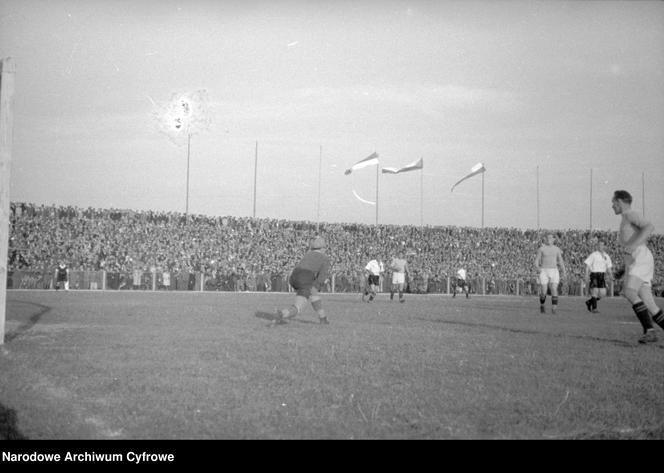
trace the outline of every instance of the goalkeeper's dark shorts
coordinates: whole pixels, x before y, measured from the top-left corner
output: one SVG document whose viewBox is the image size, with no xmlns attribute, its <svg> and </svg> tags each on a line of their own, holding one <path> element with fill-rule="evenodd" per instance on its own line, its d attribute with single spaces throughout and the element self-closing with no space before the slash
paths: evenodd
<svg viewBox="0 0 664 473">
<path fill-rule="evenodd" d="M 316 278 L 314 273 L 310 270 L 299 268 L 295 268 L 289 278 L 289 283 L 296 291 L 297 295 L 308 298 L 311 296 L 311 290 L 314 284 Z"/>
<path fill-rule="evenodd" d="M 371 285 L 379 285 L 380 281 L 380 276 L 378 275 L 369 275 L 368 278 L 368 284 Z"/>
<path fill-rule="evenodd" d="M 467 287 L 468 284 L 467 281 L 460 278 L 457 278 L 456 281 L 456 287 L 460 287 L 462 288 Z"/>
<path fill-rule="evenodd" d="M 591 272 L 589 280 L 589 288 L 597 288 L 599 289 L 606 288 L 605 273 L 595 272 Z"/>
</svg>

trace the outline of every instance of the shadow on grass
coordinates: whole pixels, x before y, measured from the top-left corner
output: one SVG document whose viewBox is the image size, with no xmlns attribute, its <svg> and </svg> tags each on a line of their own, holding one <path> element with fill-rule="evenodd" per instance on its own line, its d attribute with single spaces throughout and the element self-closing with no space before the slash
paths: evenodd
<svg viewBox="0 0 664 473">
<path fill-rule="evenodd" d="M 15 410 L 8 408 L 1 404 L 0 405 L 0 440 L 28 440 L 18 429 L 17 424 L 17 416 Z"/>
<path fill-rule="evenodd" d="M 13 331 L 6 334 L 5 337 L 5 342 L 10 342 L 32 328 L 32 327 L 38 323 L 42 316 L 49 312 L 52 308 L 44 305 L 31 302 L 20 301 L 12 302 L 14 304 L 22 304 L 34 307 L 38 309 L 37 312 L 30 316 L 28 320 L 22 324 Z"/>
<path fill-rule="evenodd" d="M 627 342 L 623 340 L 612 339 L 582 335 L 558 334 L 533 330 L 511 328 L 498 326 L 489 324 L 455 321 L 430 319 L 418 317 L 418 319 L 430 322 L 453 325 L 458 325 L 472 327 L 488 328 L 490 329 L 514 333 L 523 334 L 542 335 L 560 338 L 569 338 L 592 341 L 605 342 L 611 343 L 623 347 L 633 347 L 637 344 Z"/>
<path fill-rule="evenodd" d="M 255 311 L 255 317 L 267 320 L 273 323 L 276 319 L 276 314 L 263 311 Z M 312 324 L 319 325 L 319 322 L 310 320 L 294 318 L 290 318 L 281 324 L 276 325 L 288 325 L 289 323 L 293 323 Z"/>
<path fill-rule="evenodd" d="M 302 319 L 293 318 L 293 319 L 288 320 L 297 323 L 306 324 L 310 324 L 319 325 L 321 324 L 317 321 Z"/>
</svg>

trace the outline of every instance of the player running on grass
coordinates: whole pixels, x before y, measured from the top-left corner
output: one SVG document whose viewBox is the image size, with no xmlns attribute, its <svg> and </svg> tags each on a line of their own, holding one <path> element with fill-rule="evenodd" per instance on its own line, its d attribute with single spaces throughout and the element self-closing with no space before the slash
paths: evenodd
<svg viewBox="0 0 664 473">
<path fill-rule="evenodd" d="M 367 302 L 372 302 L 375 298 L 379 289 L 381 273 L 384 273 L 384 266 L 378 257 L 368 262 L 364 269 L 367 280 L 363 296 L 361 301 L 365 301 L 365 296 L 369 296 Z"/>
<path fill-rule="evenodd" d="M 297 292 L 294 304 L 287 308 L 278 309 L 276 313 L 275 324 L 282 324 L 299 314 L 305 307 L 309 301 L 318 315 L 320 323 L 325 324 L 329 323 L 322 305 L 322 301 L 318 292 L 328 278 L 331 263 L 328 256 L 324 254 L 325 240 L 319 236 L 310 241 L 310 249 L 295 267 L 290 276 L 289 283 Z"/>
<path fill-rule="evenodd" d="M 657 341 L 657 336 L 654 329 L 653 320 L 664 329 L 664 313 L 656 304 L 653 297 L 651 283 L 654 273 L 654 258 L 646 243 L 649 237 L 654 231 L 654 226 L 636 211 L 631 209 L 632 197 L 626 190 L 616 190 L 612 199 L 612 207 L 616 215 L 622 215 L 618 235 L 618 242 L 623 247 L 624 270 L 618 272 L 616 276 L 620 277 L 624 271 L 623 296 L 632 304 L 632 308 L 643 328 L 643 336 L 639 339 L 639 343 L 652 343 Z"/>
</svg>

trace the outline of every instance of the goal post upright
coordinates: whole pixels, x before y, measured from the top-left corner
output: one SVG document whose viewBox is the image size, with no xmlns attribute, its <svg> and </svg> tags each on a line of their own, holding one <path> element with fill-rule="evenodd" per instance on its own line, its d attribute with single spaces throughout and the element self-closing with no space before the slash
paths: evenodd
<svg viewBox="0 0 664 473">
<path fill-rule="evenodd" d="M 10 181 L 13 121 L 13 107 L 15 64 L 11 57 L 0 59 L 0 345 L 4 345 L 5 333 L 6 309 L 7 302 L 6 295 L 7 287 L 9 230 L 10 212 Z"/>
</svg>

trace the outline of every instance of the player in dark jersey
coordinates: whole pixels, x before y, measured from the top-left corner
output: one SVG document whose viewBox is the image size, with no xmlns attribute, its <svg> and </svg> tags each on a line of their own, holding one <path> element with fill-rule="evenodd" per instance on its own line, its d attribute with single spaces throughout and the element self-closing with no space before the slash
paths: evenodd
<svg viewBox="0 0 664 473">
<path fill-rule="evenodd" d="M 393 301 L 395 292 L 398 292 L 399 300 L 401 303 L 405 303 L 404 292 L 406 277 L 408 270 L 408 264 L 406 259 L 405 259 L 403 250 L 399 250 L 396 257 L 393 258 L 390 265 L 390 269 L 392 270 L 392 284 L 390 292 L 390 300 Z"/>
<path fill-rule="evenodd" d="M 60 262 L 59 266 L 55 269 L 55 289 L 57 290 L 61 288 L 61 286 L 65 290 L 69 290 L 69 270 L 64 262 Z"/>
<path fill-rule="evenodd" d="M 547 234 L 545 243 L 537 250 L 535 261 L 535 267 L 539 273 L 540 289 L 540 313 L 545 313 L 545 305 L 547 293 L 550 290 L 552 303 L 551 310 L 552 315 L 556 313 L 558 302 L 558 288 L 561 278 L 561 272 L 564 279 L 566 271 L 561 249 L 554 244 L 554 238 L 553 234 Z M 560 271 L 557 267 L 560 266 Z"/>
<path fill-rule="evenodd" d="M 296 291 L 297 295 L 293 306 L 276 310 L 275 324 L 283 324 L 288 319 L 297 316 L 305 307 L 309 301 L 319 318 L 320 323 L 325 324 L 329 323 L 322 305 L 322 301 L 319 295 L 319 291 L 329 277 L 330 263 L 329 257 L 324 253 L 325 243 L 323 237 L 316 237 L 310 243 L 310 249 L 295 267 L 290 276 L 289 283 Z"/>
</svg>

